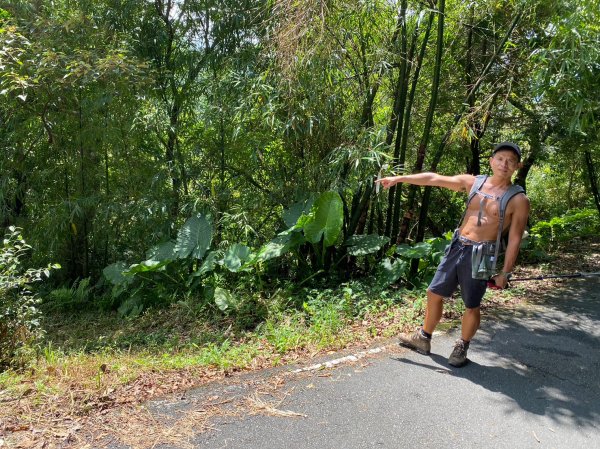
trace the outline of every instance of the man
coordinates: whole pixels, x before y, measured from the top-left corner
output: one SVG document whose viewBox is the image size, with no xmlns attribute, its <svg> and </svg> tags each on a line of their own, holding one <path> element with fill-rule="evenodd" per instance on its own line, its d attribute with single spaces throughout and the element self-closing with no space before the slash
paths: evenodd
<svg viewBox="0 0 600 449">
<path fill-rule="evenodd" d="M 517 257 L 523 233 L 528 220 L 530 205 L 525 193 L 517 193 L 505 203 L 504 218 L 500 219 L 501 198 L 508 191 L 514 192 L 519 187 L 512 187 L 512 176 L 521 166 L 521 150 L 515 143 L 503 142 L 496 145 L 489 160 L 492 175 L 488 177 L 477 177 L 467 174 L 452 176 L 444 176 L 434 173 L 422 173 L 404 176 L 393 176 L 378 180 L 385 189 L 401 182 L 423 186 L 436 186 L 472 194 L 464 215 L 450 246 L 427 291 L 427 303 L 424 324 L 413 333 L 400 335 L 400 344 L 424 354 L 429 354 L 431 346 L 431 337 L 442 316 L 444 297 L 450 297 L 459 285 L 466 309 L 462 319 L 461 338 L 457 340 L 448 363 L 458 367 L 467 364 L 467 352 L 470 342 L 480 325 L 480 304 L 489 281 L 475 274 L 474 252 L 487 245 L 493 247 L 499 236 L 499 227 L 502 220 L 502 233 L 508 232 L 508 241 L 502 270 L 491 278 L 498 288 L 506 287 Z M 493 256 L 487 258 L 493 261 Z"/>
</svg>

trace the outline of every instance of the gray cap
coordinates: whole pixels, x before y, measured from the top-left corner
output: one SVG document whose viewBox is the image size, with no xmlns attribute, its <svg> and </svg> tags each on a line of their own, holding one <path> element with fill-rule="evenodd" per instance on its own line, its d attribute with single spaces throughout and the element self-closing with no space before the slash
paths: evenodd
<svg viewBox="0 0 600 449">
<path fill-rule="evenodd" d="M 508 150 L 512 151 L 517 155 L 519 163 L 521 160 L 521 150 L 517 144 L 510 142 L 506 141 L 508 142 L 502 142 L 495 145 L 492 153 L 492 157 L 496 152 L 503 150 Z"/>
</svg>

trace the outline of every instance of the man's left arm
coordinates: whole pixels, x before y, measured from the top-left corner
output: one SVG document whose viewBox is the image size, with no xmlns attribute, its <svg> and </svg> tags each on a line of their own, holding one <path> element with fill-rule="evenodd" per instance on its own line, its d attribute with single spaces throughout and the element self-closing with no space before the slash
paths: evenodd
<svg viewBox="0 0 600 449">
<path fill-rule="evenodd" d="M 528 220 L 530 205 L 529 200 L 524 194 L 514 197 L 513 202 L 514 209 L 509 232 L 508 243 L 505 255 L 503 268 L 501 273 L 495 276 L 494 280 L 497 286 L 504 289 L 509 281 L 504 273 L 511 273 L 514 267 L 519 251 L 521 242 Z"/>
</svg>

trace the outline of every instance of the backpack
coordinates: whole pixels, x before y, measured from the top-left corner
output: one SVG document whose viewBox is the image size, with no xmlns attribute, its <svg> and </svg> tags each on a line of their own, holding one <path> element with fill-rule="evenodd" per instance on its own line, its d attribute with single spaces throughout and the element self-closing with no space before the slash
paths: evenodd
<svg viewBox="0 0 600 449">
<path fill-rule="evenodd" d="M 512 184 L 507 190 L 500 199 L 498 232 L 496 241 L 491 243 L 485 242 L 473 246 L 472 261 L 472 274 L 474 279 L 488 279 L 495 274 L 497 261 L 500 254 L 505 252 L 508 239 L 508 233 L 503 233 L 503 225 L 507 206 L 509 201 L 516 195 L 525 191 L 521 186 Z M 481 188 L 487 179 L 488 175 L 478 175 L 470 191 L 466 204 L 465 211 L 459 223 L 459 227 L 466 214 L 468 206 L 473 198 Z"/>
</svg>

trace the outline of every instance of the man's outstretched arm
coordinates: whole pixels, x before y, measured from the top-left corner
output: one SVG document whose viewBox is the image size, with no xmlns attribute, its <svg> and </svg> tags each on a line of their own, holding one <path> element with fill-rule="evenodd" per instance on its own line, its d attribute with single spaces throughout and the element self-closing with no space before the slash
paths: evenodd
<svg viewBox="0 0 600 449">
<path fill-rule="evenodd" d="M 398 183 L 405 183 L 423 186 L 433 186 L 447 188 L 456 191 L 461 191 L 468 192 L 471 188 L 474 182 L 475 178 L 473 175 L 466 174 L 451 176 L 445 176 L 430 172 L 425 172 L 416 174 L 386 177 L 378 180 L 376 182 L 381 184 L 385 189 L 389 188 Z"/>
</svg>

